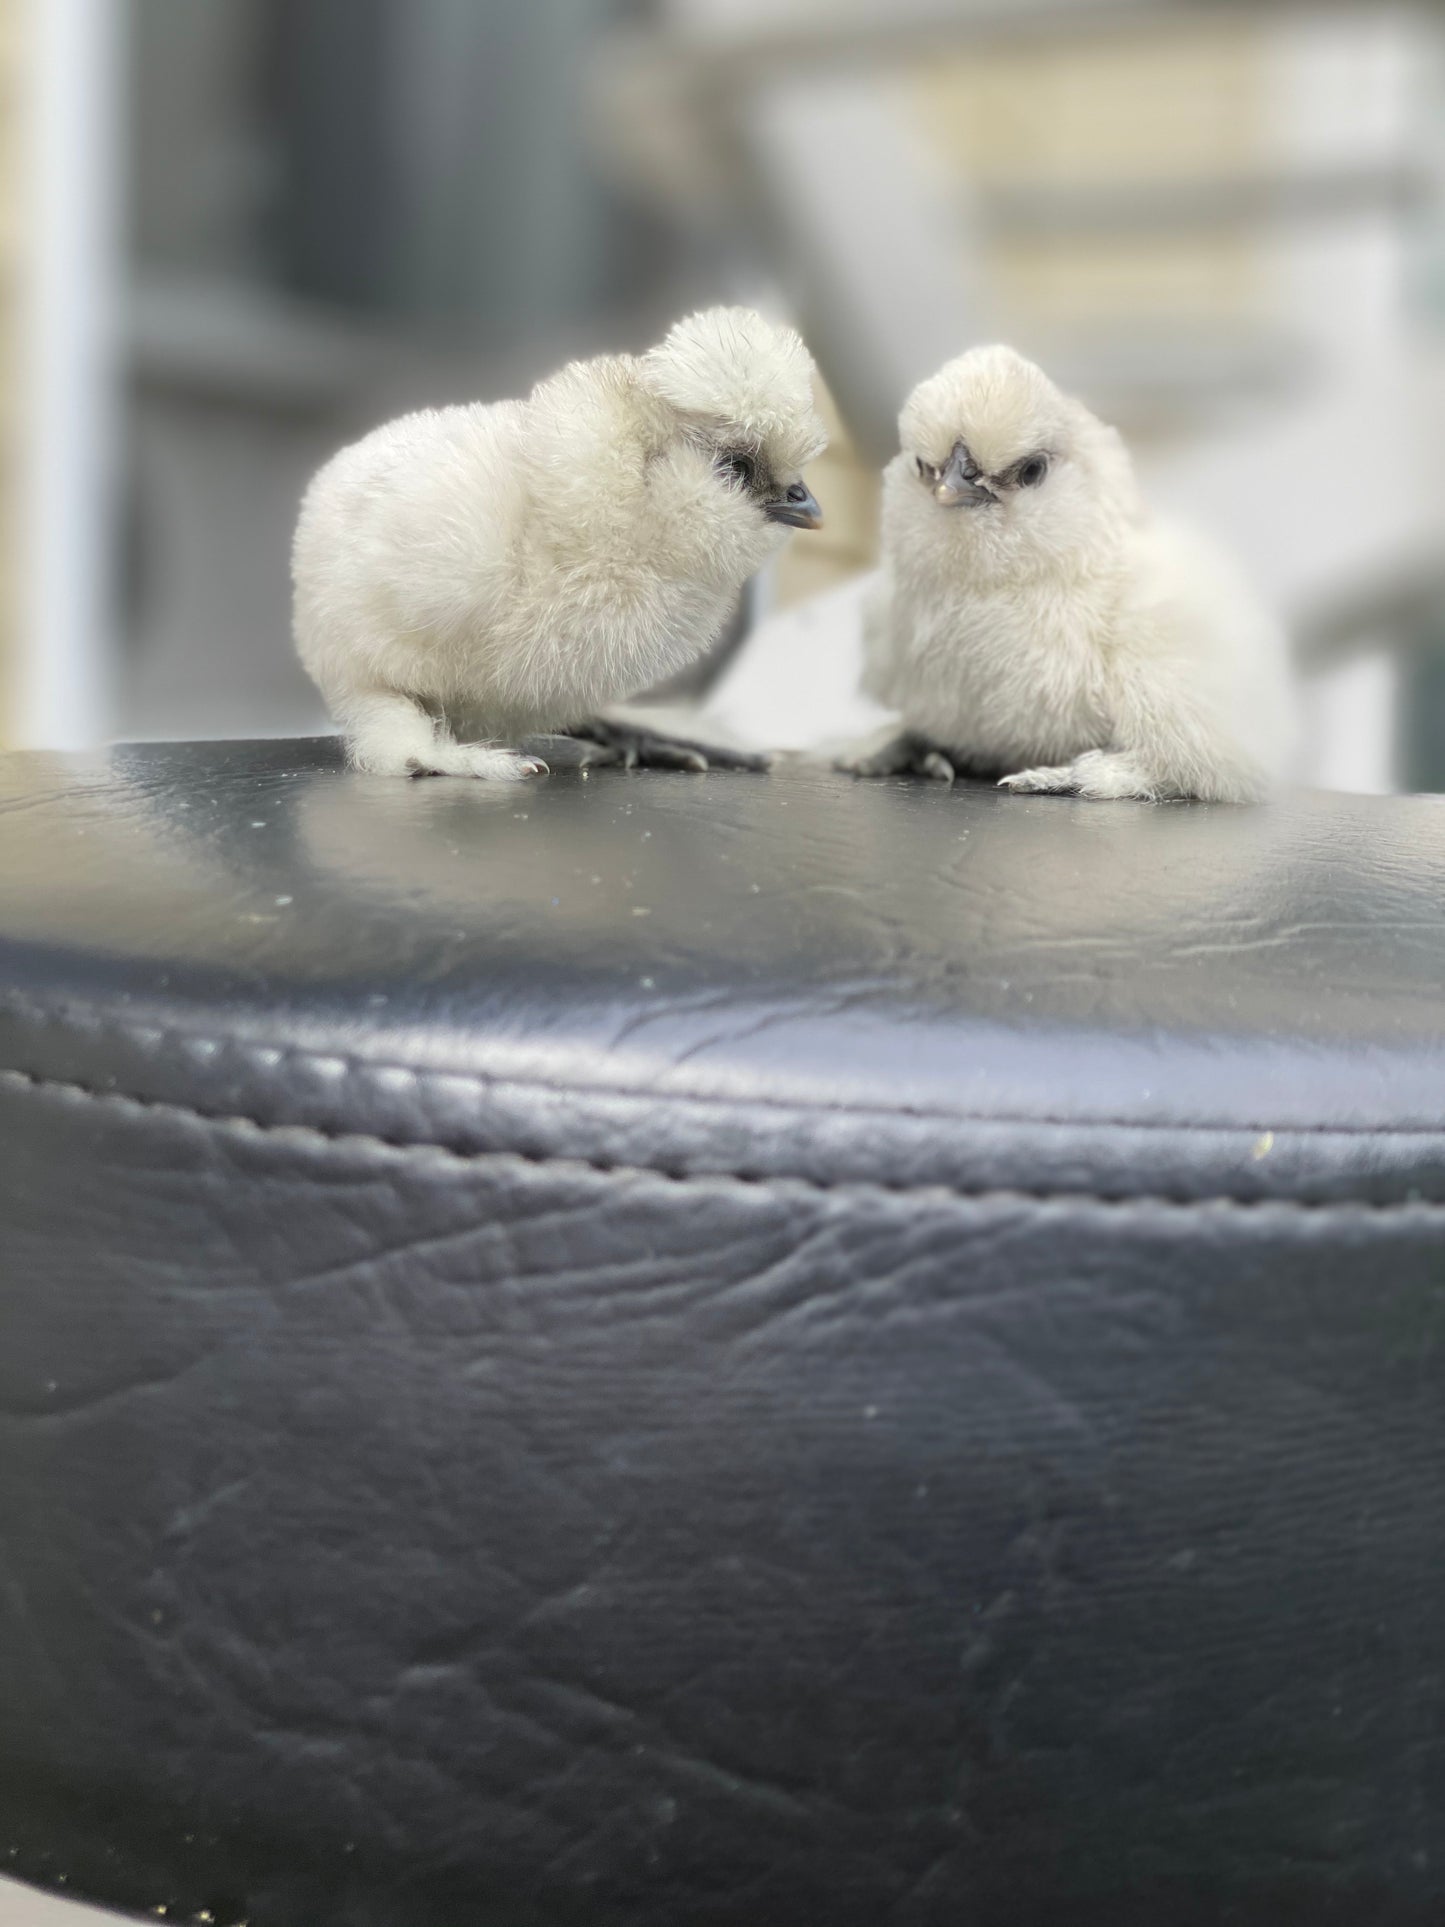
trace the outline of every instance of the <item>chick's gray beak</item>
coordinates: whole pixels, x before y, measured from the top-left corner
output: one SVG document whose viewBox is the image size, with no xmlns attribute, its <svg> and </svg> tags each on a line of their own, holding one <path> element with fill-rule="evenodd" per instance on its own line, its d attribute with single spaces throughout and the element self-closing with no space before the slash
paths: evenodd
<svg viewBox="0 0 1445 1927">
<path fill-rule="evenodd" d="M 935 499 L 941 506 L 979 508 L 996 502 L 999 498 L 979 481 L 971 479 L 967 470 L 973 465 L 966 449 L 960 445 L 955 447 L 933 490 Z"/>
<path fill-rule="evenodd" d="M 765 512 L 769 519 L 781 524 L 807 530 L 815 530 L 823 526 L 823 516 L 818 503 L 806 486 L 800 482 L 792 485 L 777 499 L 767 504 Z"/>
</svg>

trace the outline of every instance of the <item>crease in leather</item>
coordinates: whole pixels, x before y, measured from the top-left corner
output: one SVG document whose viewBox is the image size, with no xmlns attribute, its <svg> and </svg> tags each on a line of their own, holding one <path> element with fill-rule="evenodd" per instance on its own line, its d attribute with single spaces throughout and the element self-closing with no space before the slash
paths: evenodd
<svg viewBox="0 0 1445 1927">
<path fill-rule="evenodd" d="M 1318 1199 L 1221 1193 L 1187 1198 L 1161 1193 L 1104 1193 L 1066 1188 L 1032 1190 L 1019 1186 L 969 1188 L 937 1182 L 915 1184 L 849 1180 L 834 1181 L 783 1174 L 753 1175 L 741 1170 L 686 1172 L 655 1165 L 614 1162 L 572 1154 L 533 1153 L 520 1149 L 464 1151 L 443 1143 L 390 1138 L 369 1132 L 335 1130 L 226 1112 L 209 1112 L 194 1106 L 115 1090 L 102 1090 L 9 1066 L 0 1068 L 0 1082 L 74 1099 L 174 1117 L 211 1126 L 435 1159 L 477 1167 L 510 1164 L 526 1167 L 584 1170 L 605 1178 L 648 1178 L 681 1187 L 714 1188 L 728 1184 L 764 1192 L 800 1191 L 844 1196 L 951 1197 L 968 1204 L 1015 1203 L 1104 1209 L 1126 1217 L 1131 1207 L 1191 1214 L 1231 1211 L 1260 1217 L 1275 1213 L 1292 1217 L 1360 1219 L 1411 1218 L 1430 1221 L 1445 1218 L 1445 1200 Z"/>
<path fill-rule="evenodd" d="M 404 1076 L 420 1085 L 463 1086 L 480 1092 L 509 1090 L 555 1096 L 628 1100 L 655 1099 L 672 1106 L 708 1107 L 745 1115 L 755 1109 L 810 1115 L 1046 1128 L 1086 1133 L 1091 1130 L 1133 1131 L 1154 1139 L 1176 1135 L 1238 1139 L 1269 1131 L 1293 1138 L 1319 1137 L 1357 1143 L 1383 1139 L 1445 1141 L 1445 1126 L 1369 1124 L 1293 1123 L 1281 1128 L 1266 1113 L 1242 1122 L 1205 1119 L 1154 1120 L 1111 1114 L 1066 1115 L 1024 1110 L 945 1109 L 920 1104 L 889 1105 L 750 1091 L 742 1099 L 718 1092 L 659 1089 L 641 1080 L 634 1084 L 585 1079 L 569 1083 L 505 1071 L 455 1070 L 285 1041 L 265 1041 L 235 1033 L 191 1029 L 172 1023 L 121 1020 L 70 1001 L 49 1005 L 9 993 L 0 995 L 0 1019 L 13 1018 L 33 1026 L 72 1026 L 126 1038 L 135 1045 L 152 1048 L 174 1045 L 210 1051 L 236 1051 L 252 1070 L 264 1071 L 281 1062 L 295 1062 L 319 1069 L 334 1067 L 348 1075 Z M 16 1075 L 63 1084 L 74 1080 L 52 1080 L 17 1068 Z M 196 1108 L 197 1117 L 214 1115 Z"/>
</svg>

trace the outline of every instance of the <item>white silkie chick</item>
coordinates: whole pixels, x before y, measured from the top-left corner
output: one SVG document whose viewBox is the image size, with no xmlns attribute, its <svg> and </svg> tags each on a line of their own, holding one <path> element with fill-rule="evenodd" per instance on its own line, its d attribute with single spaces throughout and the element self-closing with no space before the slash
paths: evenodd
<svg viewBox="0 0 1445 1927">
<path fill-rule="evenodd" d="M 512 782 L 548 769 L 517 746 L 540 731 L 581 735 L 598 746 L 582 760 L 647 760 L 704 769 L 704 753 L 601 721 L 599 711 L 662 682 L 713 645 L 744 582 L 784 543 L 791 527 L 817 528 L 822 517 L 799 472 L 826 443 L 812 395 L 813 363 L 799 336 L 744 309 L 712 309 L 679 322 L 650 353 L 571 363 L 522 400 L 426 411 L 395 420 L 339 454 L 314 477 L 302 506 L 293 549 L 294 633 L 301 660 L 326 699 L 357 769 L 393 775 L 460 775 Z M 481 740 L 457 741 L 457 724 Z"/>
<path fill-rule="evenodd" d="M 883 569 L 867 620 L 864 690 L 898 714 L 904 730 L 856 747 L 839 765 L 864 776 L 914 771 L 951 780 L 955 773 L 999 778 L 1008 789 L 1108 798 L 1254 800 L 1267 793 L 1289 764 L 1293 734 L 1291 689 L 1283 631 L 1225 558 L 1195 535 L 1152 518 L 1140 499 L 1124 441 L 1017 352 L 989 346 L 960 356 L 914 390 L 900 414 L 901 451 L 884 472 Z"/>
</svg>

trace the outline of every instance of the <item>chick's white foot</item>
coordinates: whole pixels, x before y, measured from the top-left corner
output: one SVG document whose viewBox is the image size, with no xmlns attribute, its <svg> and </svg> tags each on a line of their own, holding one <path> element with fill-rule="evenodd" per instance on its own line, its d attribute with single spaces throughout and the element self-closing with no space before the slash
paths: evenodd
<svg viewBox="0 0 1445 1927">
<path fill-rule="evenodd" d="M 1160 794 L 1159 786 L 1127 753 L 1096 751 L 1083 753 L 1067 765 L 1033 768 L 1002 777 L 999 786 L 1020 793 L 1049 793 L 1072 794 L 1095 800 L 1130 799 L 1156 801 Z"/>
<path fill-rule="evenodd" d="M 428 712 L 409 697 L 395 692 L 372 692 L 336 703 L 336 711 L 345 731 L 349 760 L 356 769 L 375 774 L 411 777 L 453 775 L 512 783 L 548 773 L 544 760 L 497 744 L 456 743 Z"/>
<path fill-rule="evenodd" d="M 512 749 L 493 745 L 436 742 L 424 756 L 413 759 L 408 772 L 414 777 L 460 776 L 507 783 L 514 783 L 549 774 L 549 766 L 541 758 Z"/>
<path fill-rule="evenodd" d="M 566 735 L 586 745 L 579 762 L 582 768 L 619 765 L 625 768 L 659 768 L 703 772 L 712 767 L 762 772 L 770 767 L 769 757 L 712 744 L 705 745 L 667 736 L 630 725 L 598 718 L 565 730 Z"/>
</svg>

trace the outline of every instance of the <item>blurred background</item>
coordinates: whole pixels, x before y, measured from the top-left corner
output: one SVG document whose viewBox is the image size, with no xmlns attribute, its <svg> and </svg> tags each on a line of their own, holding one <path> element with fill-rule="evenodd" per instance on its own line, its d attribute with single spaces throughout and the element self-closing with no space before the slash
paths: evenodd
<svg viewBox="0 0 1445 1927">
<path fill-rule="evenodd" d="M 72 0 L 0 0 L 0 188 L 8 295 L 3 332 L 6 568 L 0 576 L 0 738 L 12 744 L 77 745 L 114 736 L 294 734 L 325 723 L 289 646 L 287 544 L 305 478 L 339 442 L 412 405 L 518 393 L 568 355 L 647 345 L 679 311 L 713 300 L 746 300 L 797 320 L 819 356 L 837 439 L 811 479 L 829 514 L 825 533 L 796 542 L 740 613 L 739 632 L 764 622 L 766 647 L 747 652 L 752 725 L 776 686 L 778 739 L 801 740 L 825 674 L 847 695 L 856 580 L 875 552 L 876 474 L 911 382 L 974 341 L 1010 338 L 1127 431 L 1155 499 L 1208 524 L 1235 547 L 1288 617 L 1307 685 L 1311 781 L 1358 789 L 1445 789 L 1445 6 L 1142 0 Z"/>
</svg>

